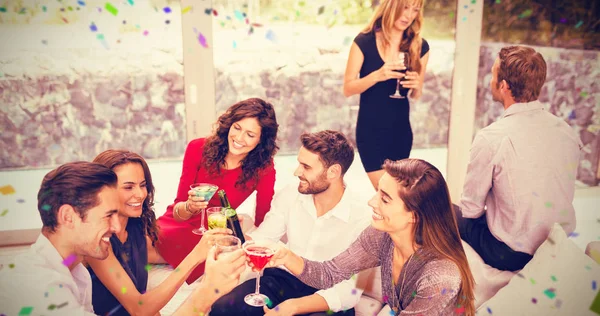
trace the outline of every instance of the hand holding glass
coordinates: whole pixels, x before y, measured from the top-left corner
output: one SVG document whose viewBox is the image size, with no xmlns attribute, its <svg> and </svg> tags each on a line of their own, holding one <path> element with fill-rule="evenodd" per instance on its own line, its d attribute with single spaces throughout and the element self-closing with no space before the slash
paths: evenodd
<svg viewBox="0 0 600 316">
<path fill-rule="evenodd" d="M 408 67 L 409 61 L 408 63 L 409 54 L 406 52 L 399 52 L 399 53 L 398 57 L 400 62 L 401 62 L 403 67 L 407 67 L 405 69 L 401 70 L 396 70 L 403 73 L 407 73 L 405 72 L 408 71 Z M 407 98 L 405 96 L 400 93 L 400 79 L 397 79 L 397 85 L 395 93 L 392 95 L 390 95 L 390 98 L 401 99 Z M 401 88 L 403 89 L 401 90 L 406 90 L 406 94 L 408 91 L 408 89 Z"/>
<path fill-rule="evenodd" d="M 257 271 L 256 288 L 255 293 L 248 294 L 244 299 L 247 304 L 252 306 L 259 307 L 266 305 L 268 298 L 266 295 L 260 294 L 259 290 L 260 286 L 260 274 L 264 268 L 274 255 L 277 249 L 276 243 L 266 240 L 250 240 L 243 243 L 243 248 L 249 260 Z"/>
<path fill-rule="evenodd" d="M 190 186 L 190 189 L 194 190 L 196 197 L 203 197 L 204 201 L 208 202 L 212 197 L 218 189 L 218 186 L 212 184 L 204 183 L 195 183 Z M 191 231 L 195 234 L 199 235 L 203 235 L 207 230 L 204 225 L 205 213 L 205 209 L 201 209 L 201 226 Z"/>
</svg>

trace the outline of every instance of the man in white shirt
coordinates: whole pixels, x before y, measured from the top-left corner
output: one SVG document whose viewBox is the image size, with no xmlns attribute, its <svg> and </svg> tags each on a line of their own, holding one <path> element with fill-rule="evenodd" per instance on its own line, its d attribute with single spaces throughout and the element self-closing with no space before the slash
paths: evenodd
<svg viewBox="0 0 600 316">
<path fill-rule="evenodd" d="M 263 223 L 248 236 L 253 239 L 267 239 L 278 241 L 286 234 L 287 246 L 296 253 L 310 260 L 324 261 L 332 259 L 346 249 L 370 223 L 371 213 L 366 202 L 358 199 L 358 195 L 346 188 L 343 177 L 355 158 L 353 147 L 342 133 L 327 130 L 301 136 L 302 145 L 298 154 L 299 165 L 293 174 L 300 179 L 299 184 L 287 186 L 276 195 Z M 354 315 L 354 307 L 359 301 L 362 291 L 355 288 L 355 279 L 344 281 L 326 290 L 318 290 L 304 284 L 287 271 L 279 268 L 266 268 L 260 280 L 260 292 L 269 298 L 271 311 L 278 315 Z M 232 315 L 269 315 L 269 309 L 249 306 L 244 301 L 245 296 L 255 291 L 256 279 L 253 278 L 240 285 L 229 294 L 224 296 L 213 305 L 211 316 Z"/>
<path fill-rule="evenodd" d="M 503 47 L 492 68 L 491 88 L 494 101 L 502 102 L 505 110 L 503 116 L 496 122 L 479 131 L 472 144 L 471 155 L 461 201 L 461 209 L 457 208 L 457 216 L 461 238 L 471 245 L 487 264 L 500 270 L 514 271 L 522 269 L 530 260 L 537 249 L 547 237 L 554 223 L 559 222 L 569 235 L 575 228 L 575 215 L 572 203 L 574 195 L 576 173 L 582 145 L 578 136 L 566 122 L 545 110 L 543 105 L 537 100 L 546 78 L 546 64 L 542 56 L 531 48 L 522 46 Z"/>
<path fill-rule="evenodd" d="M 103 260 L 107 258 L 110 236 L 121 229 L 117 213 L 119 198 L 117 191 L 117 176 L 112 170 L 100 164 L 85 162 L 66 163 L 44 176 L 38 195 L 38 207 L 43 225 L 41 233 L 36 241 L 28 251 L 16 257 L 14 263 L 0 271 L 0 312 L 9 315 L 94 315 L 92 304 L 92 286 L 90 274 L 81 262 L 85 256 Z M 219 264 L 214 259 L 214 249 L 208 255 L 205 277 L 202 283 L 178 310 L 175 315 L 198 315 L 198 310 L 206 312 L 215 300 L 229 291 L 238 283 L 239 276 L 245 266 L 245 257 L 243 251 L 239 250 L 236 255 L 219 258 Z"/>
</svg>

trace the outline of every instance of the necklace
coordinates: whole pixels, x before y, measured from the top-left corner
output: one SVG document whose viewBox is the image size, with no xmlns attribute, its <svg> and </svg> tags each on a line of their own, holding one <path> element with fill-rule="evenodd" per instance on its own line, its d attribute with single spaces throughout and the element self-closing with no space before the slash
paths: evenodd
<svg viewBox="0 0 600 316">
<path fill-rule="evenodd" d="M 406 271 L 411 261 L 414 254 L 413 252 L 409 258 L 404 268 L 403 269 L 404 274 L 402 279 L 400 291 L 400 296 L 402 296 L 402 293 L 405 279 L 407 271 Z"/>
</svg>

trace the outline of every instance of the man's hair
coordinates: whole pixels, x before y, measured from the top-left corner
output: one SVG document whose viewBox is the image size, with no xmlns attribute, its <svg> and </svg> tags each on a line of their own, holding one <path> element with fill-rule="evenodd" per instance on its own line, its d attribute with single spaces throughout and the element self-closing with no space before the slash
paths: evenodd
<svg viewBox="0 0 600 316">
<path fill-rule="evenodd" d="M 502 48 L 499 54 L 500 63 L 497 72 L 498 76 L 497 85 L 498 88 L 503 79 L 507 82 L 513 97 L 516 102 L 530 102 L 538 99 L 543 85 L 546 79 L 547 66 L 543 56 L 530 47 L 520 46 L 510 46 Z"/>
<path fill-rule="evenodd" d="M 72 206 L 82 219 L 85 219 L 88 210 L 99 204 L 98 193 L 105 187 L 116 187 L 117 183 L 117 177 L 114 172 L 102 164 L 86 162 L 73 162 L 62 165 L 46 174 L 42 182 L 38 195 L 38 208 L 44 228 L 51 232 L 55 232 L 58 225 L 57 218 L 57 214 L 60 207 L 66 204 Z"/>
<path fill-rule="evenodd" d="M 345 174 L 353 162 L 354 156 L 354 148 L 343 134 L 340 132 L 329 130 L 326 130 L 315 133 L 305 133 L 301 135 L 302 146 L 311 152 L 319 155 L 320 159 L 326 168 L 338 163 L 342 169 L 342 174 Z"/>
</svg>

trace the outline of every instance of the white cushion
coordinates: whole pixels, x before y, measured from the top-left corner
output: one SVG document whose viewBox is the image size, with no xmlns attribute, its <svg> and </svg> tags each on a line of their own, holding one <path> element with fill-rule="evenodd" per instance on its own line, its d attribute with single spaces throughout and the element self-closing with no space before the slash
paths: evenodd
<svg viewBox="0 0 600 316">
<path fill-rule="evenodd" d="M 508 271 L 502 271 L 494 268 L 484 263 L 483 259 L 479 256 L 471 246 L 464 241 L 461 242 L 465 251 L 470 268 L 476 284 L 474 289 L 475 293 L 475 308 L 477 308 L 497 293 L 501 288 L 505 286 L 516 273 Z"/>
<path fill-rule="evenodd" d="M 596 314 L 589 310 L 591 305 L 598 292 L 598 287 L 593 291 L 592 286 L 592 281 L 600 282 L 600 266 L 590 258 L 572 241 L 568 239 L 566 234 L 559 224 L 555 224 L 546 240 L 538 249 L 531 260 L 518 275 L 512 278 L 508 285 L 501 289 L 497 294 L 478 309 L 478 315 L 563 315 L 592 316 Z"/>
</svg>

